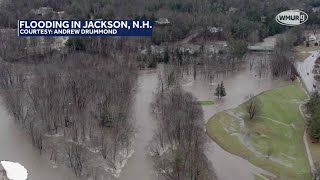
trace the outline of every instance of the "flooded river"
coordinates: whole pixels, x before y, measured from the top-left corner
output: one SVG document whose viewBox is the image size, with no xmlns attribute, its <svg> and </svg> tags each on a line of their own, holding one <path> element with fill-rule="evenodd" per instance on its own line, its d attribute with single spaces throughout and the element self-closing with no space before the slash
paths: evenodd
<svg viewBox="0 0 320 180">
<path fill-rule="evenodd" d="M 3 105 L 2 106 L 0 102 L 0 160 L 7 160 L 11 161 L 18 162 L 25 167 L 28 171 L 28 179 L 33 180 L 79 180 L 73 173 L 70 169 L 63 167 L 54 168 L 54 165 L 46 158 L 41 156 L 38 150 L 32 146 L 31 141 L 26 135 L 25 132 L 21 131 L 7 113 Z"/>
<path fill-rule="evenodd" d="M 182 86 L 186 91 L 190 92 L 200 100 L 214 100 L 215 104 L 212 106 L 203 106 L 205 121 L 218 112 L 235 107 L 244 102 L 246 96 L 251 93 L 256 95 L 262 92 L 273 88 L 282 86 L 288 83 L 280 80 L 263 79 L 259 79 L 247 69 L 227 75 L 222 76 L 216 79 L 211 84 L 206 80 L 199 78 L 195 81 L 191 80 L 192 78 Z M 119 179 L 122 180 L 131 180 L 135 179 L 144 180 L 152 180 L 157 178 L 152 173 L 152 163 L 147 156 L 147 150 L 148 142 L 152 139 L 153 131 L 155 127 L 150 112 L 150 104 L 158 81 L 156 71 L 142 71 L 139 77 L 139 89 L 137 93 L 134 108 L 137 126 L 137 132 L 135 146 L 135 152 L 133 156 L 125 167 Z M 212 163 L 220 180 L 234 180 L 236 176 L 240 180 L 254 180 L 254 174 L 264 174 L 272 176 L 272 174 L 260 168 L 253 165 L 246 160 L 225 151 L 214 142 L 210 140 L 208 147 L 207 156 Z M 217 101 L 213 96 L 214 90 L 220 81 L 223 80 L 227 91 L 227 96 L 221 100 Z"/>
<path fill-rule="evenodd" d="M 235 107 L 242 103 L 247 95 L 251 93 L 256 94 L 263 92 L 263 91 L 284 85 L 283 81 L 261 80 L 257 78 L 247 70 L 243 70 L 215 79 L 212 84 L 205 80 L 199 78 L 195 81 L 191 80 L 183 85 L 184 89 L 190 92 L 200 100 L 214 100 L 215 104 L 211 106 L 203 106 L 206 121 L 216 113 L 228 109 Z M 141 71 L 139 77 L 139 84 L 133 108 L 137 131 L 136 134 L 134 148 L 135 152 L 123 169 L 123 170 L 118 180 L 152 180 L 157 179 L 153 173 L 153 164 L 150 158 L 148 158 L 148 152 L 147 147 L 153 135 L 153 131 L 155 127 L 150 112 L 150 105 L 158 80 L 156 71 Z M 3 106 L 0 106 L 0 160 L 6 160 L 15 161 L 25 166 L 29 173 L 29 179 L 34 180 L 77 180 L 70 169 L 61 167 L 53 168 L 53 166 L 47 158 L 40 156 L 39 152 L 30 144 L 30 139 L 22 132 L 19 129 L 10 118 Z M 269 174 L 269 173 L 253 165 L 246 160 L 225 151 L 212 141 L 209 142 L 207 154 L 209 159 L 212 163 L 216 171 L 219 178 L 223 180 L 232 180 L 236 178 L 242 180 L 247 180 L 254 179 L 253 174 Z M 221 100 L 215 100 L 213 94 L 217 84 L 223 79 L 227 92 L 227 96 Z"/>
<path fill-rule="evenodd" d="M 5 108 L 0 104 L 0 160 L 8 160 L 18 162 L 24 166 L 28 171 L 30 180 L 78 180 L 70 169 L 64 167 L 52 168 L 55 166 L 46 157 L 42 157 L 37 149 L 32 146 L 31 141 L 24 132 L 21 131 L 7 113 Z M 152 100 L 153 94 L 157 84 L 157 75 L 156 71 L 142 71 L 139 76 L 137 92 L 133 109 L 134 119 L 136 123 L 136 127 L 137 131 L 135 139 L 134 152 L 133 156 L 129 159 L 122 172 L 119 178 L 115 178 L 113 179 L 128 180 L 151 180 L 156 179 L 152 169 L 153 165 L 151 160 L 148 156 L 147 146 L 152 138 L 154 125 L 152 119 L 149 108 Z"/>
<path fill-rule="evenodd" d="M 152 161 L 149 157 L 147 146 L 148 147 L 149 143 L 152 138 L 155 125 L 153 122 L 152 117 L 150 111 L 150 104 L 153 99 L 153 93 L 156 88 L 158 79 L 156 71 L 148 71 L 141 71 L 139 76 L 138 83 L 138 88 L 133 109 L 134 109 L 134 114 L 136 125 L 137 131 L 135 139 L 134 149 L 135 151 L 132 157 L 128 161 L 121 174 L 119 178 L 121 180 L 153 180 L 157 179 L 154 174 Z"/>
</svg>

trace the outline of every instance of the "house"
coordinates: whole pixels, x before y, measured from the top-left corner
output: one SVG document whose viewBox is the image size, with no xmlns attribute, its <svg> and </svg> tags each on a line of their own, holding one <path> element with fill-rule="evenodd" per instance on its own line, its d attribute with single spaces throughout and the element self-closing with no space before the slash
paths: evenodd
<svg viewBox="0 0 320 180">
<path fill-rule="evenodd" d="M 261 23 L 266 23 L 267 19 L 267 17 L 265 16 L 261 16 L 260 19 Z"/>
<path fill-rule="evenodd" d="M 50 7 L 41 7 L 37 9 L 32 9 L 31 11 L 34 15 L 38 16 L 42 16 L 42 17 L 47 15 L 49 14 L 53 14 L 54 12 L 52 8 Z"/>
<path fill-rule="evenodd" d="M 238 8 L 232 7 L 231 6 L 228 10 L 229 13 L 236 13 L 238 10 Z"/>
<path fill-rule="evenodd" d="M 65 17 L 65 12 L 64 11 L 60 11 L 56 13 L 59 20 L 60 19 L 64 19 Z"/>
<path fill-rule="evenodd" d="M 167 18 L 159 18 L 156 22 L 155 20 L 156 24 L 162 25 L 166 25 L 171 23 L 170 22 Z"/>
<path fill-rule="evenodd" d="M 274 49 L 274 47 L 272 46 L 255 45 L 251 46 L 248 46 L 248 50 L 250 51 L 259 52 L 272 52 Z"/>
<path fill-rule="evenodd" d="M 227 45 L 225 41 L 215 41 L 214 44 L 209 45 L 205 46 L 205 50 L 206 49 L 208 53 L 213 54 L 215 54 L 223 51 L 226 50 Z"/>
<path fill-rule="evenodd" d="M 147 54 L 149 53 L 154 54 L 161 54 L 165 52 L 165 48 L 161 46 L 152 45 L 148 48 L 146 48 L 141 51 L 141 53 L 146 55 Z"/>
<path fill-rule="evenodd" d="M 207 28 L 209 32 L 215 34 L 213 33 L 218 33 L 223 31 L 223 28 L 219 27 L 210 27 L 208 26 Z"/>
<path fill-rule="evenodd" d="M 185 54 L 194 54 L 200 51 L 200 47 L 201 47 L 200 45 L 188 44 L 184 44 L 180 46 L 178 50 L 182 53 Z"/>
<path fill-rule="evenodd" d="M 316 7 L 314 7 L 312 8 L 312 12 L 317 13 L 315 12 L 320 12 L 320 6 Z"/>
</svg>

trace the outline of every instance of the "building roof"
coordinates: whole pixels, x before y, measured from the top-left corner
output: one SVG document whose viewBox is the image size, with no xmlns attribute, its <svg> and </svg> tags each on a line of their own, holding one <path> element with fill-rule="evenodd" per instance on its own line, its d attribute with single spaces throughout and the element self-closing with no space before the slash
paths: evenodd
<svg viewBox="0 0 320 180">
<path fill-rule="evenodd" d="M 314 12 L 319 12 L 320 10 L 320 6 L 316 7 L 313 7 L 312 10 Z"/>
<path fill-rule="evenodd" d="M 238 11 L 238 8 L 232 7 L 231 6 L 228 10 L 228 12 L 234 13 Z"/>
<path fill-rule="evenodd" d="M 171 22 L 166 18 L 160 18 L 156 21 L 154 21 L 158 24 L 162 24 L 160 25 L 168 24 Z"/>
<path fill-rule="evenodd" d="M 50 7 L 41 7 L 37 9 L 33 9 L 30 11 L 36 15 L 40 15 L 43 16 L 47 14 L 48 13 L 53 12 L 53 9 Z"/>
<path fill-rule="evenodd" d="M 207 29 L 208 29 L 210 33 L 216 33 L 224 31 L 223 30 L 223 28 L 219 27 L 212 27 L 208 26 Z"/>
<path fill-rule="evenodd" d="M 165 48 L 161 46 L 151 45 L 150 47 L 142 50 L 141 52 L 142 54 L 146 54 L 150 53 L 147 51 L 151 51 L 151 54 L 160 54 L 165 52 Z"/>
<path fill-rule="evenodd" d="M 179 51 L 183 53 L 186 53 L 193 54 L 199 51 L 201 46 L 199 45 L 187 44 L 183 44 L 180 48 L 179 46 Z"/>
<path fill-rule="evenodd" d="M 272 46 L 260 46 L 254 45 L 252 46 L 248 46 L 248 50 L 253 51 L 273 51 L 274 49 L 274 47 Z"/>
</svg>

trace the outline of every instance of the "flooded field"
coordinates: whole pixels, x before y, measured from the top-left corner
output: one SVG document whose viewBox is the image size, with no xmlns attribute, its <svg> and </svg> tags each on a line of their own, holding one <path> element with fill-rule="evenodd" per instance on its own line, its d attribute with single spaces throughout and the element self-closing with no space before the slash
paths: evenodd
<svg viewBox="0 0 320 180">
<path fill-rule="evenodd" d="M 25 167 L 28 171 L 28 179 L 33 180 L 79 180 L 70 169 L 61 166 L 56 168 L 48 159 L 40 155 L 38 150 L 32 146 L 31 141 L 25 133 L 25 132 L 18 128 L 17 126 L 7 113 L 7 112 L 3 105 L 0 104 L 0 160 L 7 160 L 15 162 L 18 162 Z"/>
<path fill-rule="evenodd" d="M 246 96 L 250 94 L 256 95 L 262 92 L 273 88 L 282 86 L 288 83 L 281 80 L 262 79 L 256 78 L 258 77 L 254 72 L 250 72 L 249 67 L 240 71 L 221 76 L 217 78 L 211 83 L 207 80 L 199 78 L 198 80 L 189 82 L 183 85 L 184 89 L 189 92 L 190 92 L 200 100 L 213 100 L 215 104 L 210 106 L 203 106 L 205 120 L 206 122 L 215 114 L 224 110 L 236 107 L 245 101 Z M 235 176 L 238 179 L 254 180 L 254 174 L 264 174 L 272 176 L 272 174 L 250 163 L 246 160 L 240 157 L 234 155 L 224 150 L 213 141 L 209 139 L 207 155 L 214 167 L 219 178 L 226 180 L 233 180 Z M 227 96 L 220 100 L 216 99 L 214 96 L 215 89 L 220 81 L 223 81 L 227 92 Z"/>
<path fill-rule="evenodd" d="M 247 95 L 260 93 L 266 90 L 284 85 L 287 83 L 279 80 L 263 79 L 257 78 L 256 74 L 247 69 L 225 75 L 218 76 L 211 84 L 208 80 L 199 78 L 194 82 L 190 76 L 187 82 L 182 85 L 186 91 L 190 92 L 200 100 L 213 100 L 215 105 L 207 106 L 203 106 L 205 121 L 218 112 L 235 107 L 242 103 Z M 134 149 L 134 153 L 123 169 L 118 179 L 123 180 L 135 179 L 144 180 L 150 180 L 157 179 L 154 173 L 152 160 L 148 156 L 148 145 L 153 135 L 153 131 L 155 126 L 150 113 L 150 104 L 158 82 L 158 78 L 156 70 L 146 70 L 140 72 L 137 91 L 133 108 L 133 115 L 136 126 L 136 132 Z M 33 180 L 57 180 L 77 180 L 70 169 L 61 167 L 53 168 L 54 165 L 46 158 L 42 157 L 36 149 L 32 147 L 31 142 L 27 137 L 24 132 L 21 132 L 7 114 L 3 106 L 0 106 L 0 159 L 15 161 L 20 163 L 27 168 L 30 175 L 29 178 Z M 271 174 L 253 165 L 246 160 L 225 151 L 210 139 L 209 141 L 207 154 L 215 169 L 219 178 L 225 180 L 231 180 L 235 177 L 248 180 L 253 179 L 255 174 Z M 223 80 L 227 92 L 227 96 L 221 100 L 217 100 L 214 96 L 215 86 Z"/>
</svg>

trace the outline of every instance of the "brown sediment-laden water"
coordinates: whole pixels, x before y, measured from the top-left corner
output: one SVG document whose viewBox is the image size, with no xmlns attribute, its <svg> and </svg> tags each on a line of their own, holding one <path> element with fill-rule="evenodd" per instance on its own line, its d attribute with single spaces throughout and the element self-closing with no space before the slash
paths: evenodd
<svg viewBox="0 0 320 180">
<path fill-rule="evenodd" d="M 192 80 L 182 85 L 186 91 L 190 92 L 200 100 L 213 100 L 215 105 L 207 106 L 203 106 L 205 120 L 206 122 L 215 114 L 222 111 L 236 107 L 244 102 L 246 97 L 250 94 L 256 95 L 260 93 L 273 88 L 282 86 L 288 83 L 281 80 L 274 80 L 267 78 L 262 79 L 258 78 L 256 74 L 252 72 L 251 73 L 249 68 L 219 76 L 211 83 L 207 80 L 200 78 L 194 81 Z M 246 160 L 230 153 L 221 148 L 220 146 L 210 139 L 208 144 L 207 155 L 209 160 L 211 161 L 219 179 L 232 180 L 236 177 L 239 179 L 254 180 L 254 175 L 264 174 L 269 176 L 273 176 L 273 174 L 258 167 L 252 164 Z M 219 100 L 214 97 L 215 87 L 222 81 L 223 81 L 227 94 L 227 96 Z"/>
<path fill-rule="evenodd" d="M 53 164 L 46 158 L 40 155 L 38 150 L 32 146 L 31 141 L 26 134 L 26 132 L 22 131 L 9 115 L 3 105 L 0 102 L 0 160 L 10 160 L 8 161 L 18 162 L 26 168 L 28 172 L 28 179 L 33 180 L 79 180 L 70 169 L 61 166 L 57 167 Z"/>
<path fill-rule="evenodd" d="M 205 121 L 209 120 L 215 113 L 238 106 L 245 101 L 245 97 L 249 94 L 257 94 L 270 89 L 287 84 L 281 80 L 261 79 L 257 78 L 249 69 L 244 69 L 239 71 L 218 77 L 211 82 L 199 77 L 196 81 L 191 80 L 181 85 L 186 91 L 190 92 L 200 100 L 214 100 L 215 105 L 207 106 L 203 106 Z M 149 180 L 158 179 L 154 172 L 152 160 L 149 157 L 148 145 L 152 138 L 155 125 L 150 110 L 150 104 L 157 86 L 158 80 L 157 70 L 145 70 L 140 72 L 135 100 L 133 106 L 133 115 L 136 127 L 136 133 L 134 143 L 134 153 L 122 170 L 121 175 L 116 179 L 125 180 L 130 180 L 134 179 L 145 180 Z M 4 107 L 0 105 L 0 159 L 18 162 L 24 166 L 28 171 L 29 175 L 29 179 L 36 180 L 78 180 L 70 169 L 59 166 L 55 169 L 48 159 L 40 155 L 38 150 L 32 146 L 30 139 L 29 140 L 24 132 L 19 130 L 19 128 L 8 115 Z M 234 178 L 247 180 L 254 179 L 254 174 L 264 174 L 272 176 L 272 174 L 260 168 L 253 165 L 243 158 L 234 155 L 224 150 L 211 140 L 208 144 L 207 154 L 208 158 L 212 163 L 219 178 L 226 180 L 233 180 Z M 221 100 L 214 99 L 214 88 L 223 80 L 228 95 Z"/>
</svg>

